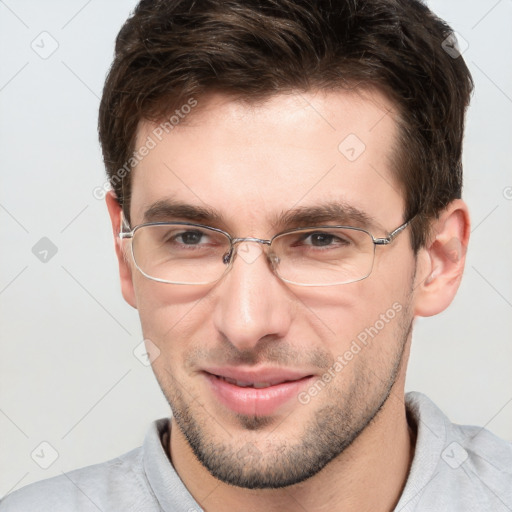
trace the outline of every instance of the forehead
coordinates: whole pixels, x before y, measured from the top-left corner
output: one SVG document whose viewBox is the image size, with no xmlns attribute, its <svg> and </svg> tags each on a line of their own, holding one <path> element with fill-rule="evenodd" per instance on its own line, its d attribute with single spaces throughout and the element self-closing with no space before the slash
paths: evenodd
<svg viewBox="0 0 512 512">
<path fill-rule="evenodd" d="M 225 228 L 266 231 L 277 218 L 285 216 L 288 211 L 337 204 L 356 210 L 384 225 L 388 222 L 400 221 L 404 201 L 390 165 L 397 134 L 396 116 L 392 104 L 382 95 L 375 91 L 342 91 L 281 94 L 251 105 L 220 94 L 197 99 L 195 110 L 183 109 L 171 125 L 146 122 L 140 124 L 135 150 L 142 157 L 132 172 L 131 216 L 133 225 L 142 222 L 149 208 L 167 201 L 203 208 L 212 212 L 217 220 L 221 219 Z"/>
</svg>

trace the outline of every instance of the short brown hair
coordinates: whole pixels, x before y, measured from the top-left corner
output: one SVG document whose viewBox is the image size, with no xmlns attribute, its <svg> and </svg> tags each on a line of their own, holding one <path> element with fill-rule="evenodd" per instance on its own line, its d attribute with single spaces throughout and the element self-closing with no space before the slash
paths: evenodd
<svg viewBox="0 0 512 512">
<path fill-rule="evenodd" d="M 105 84 L 99 115 L 99 134 L 108 177 L 129 221 L 131 160 L 139 123 L 144 120 L 160 122 L 181 105 L 210 91 L 220 91 L 249 102 L 284 92 L 362 87 L 374 87 L 387 94 L 399 111 L 399 135 L 394 153 L 394 171 L 404 193 L 406 219 L 418 214 L 412 226 L 412 245 L 415 251 L 427 241 L 429 223 L 453 200 L 461 196 L 462 180 L 461 156 L 465 112 L 473 86 L 471 76 L 461 56 L 445 50 L 447 38 L 453 37 L 451 28 L 418 0 L 237 0 L 142 0 L 119 32 L 116 43 L 114 60 Z"/>
</svg>

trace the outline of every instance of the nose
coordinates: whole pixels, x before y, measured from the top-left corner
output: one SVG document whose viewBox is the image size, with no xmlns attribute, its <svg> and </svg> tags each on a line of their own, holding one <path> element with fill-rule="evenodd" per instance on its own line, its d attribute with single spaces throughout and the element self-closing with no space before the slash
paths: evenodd
<svg viewBox="0 0 512 512">
<path fill-rule="evenodd" d="M 241 242 L 237 248 L 237 253 L 230 270 L 222 279 L 216 287 L 216 299 L 214 315 L 214 324 L 219 333 L 240 351 L 253 350 L 260 341 L 271 337 L 280 338 L 286 335 L 291 323 L 293 314 L 293 304 L 285 284 L 274 275 L 267 259 L 266 252 L 259 243 L 251 242 Z"/>
</svg>

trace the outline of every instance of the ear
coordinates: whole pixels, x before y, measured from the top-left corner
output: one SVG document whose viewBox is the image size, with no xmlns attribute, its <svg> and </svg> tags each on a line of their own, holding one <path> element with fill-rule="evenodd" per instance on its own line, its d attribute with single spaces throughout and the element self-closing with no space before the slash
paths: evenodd
<svg viewBox="0 0 512 512">
<path fill-rule="evenodd" d="M 126 250 L 127 241 L 120 238 L 119 234 L 122 224 L 122 209 L 114 192 L 110 190 L 106 195 L 106 203 L 109 213 L 112 225 L 116 253 L 118 261 L 122 294 L 127 303 L 135 308 L 137 307 L 132 276 L 132 267 L 130 261 L 131 256 Z"/>
<path fill-rule="evenodd" d="M 470 232 L 470 223 L 467 205 L 462 200 L 458 199 L 451 202 L 438 218 L 433 223 L 431 231 L 432 235 L 426 246 L 419 250 L 417 273 L 415 287 L 415 315 L 427 317 L 437 314 L 445 310 L 453 300 L 460 284 L 464 269 Z"/>
</svg>

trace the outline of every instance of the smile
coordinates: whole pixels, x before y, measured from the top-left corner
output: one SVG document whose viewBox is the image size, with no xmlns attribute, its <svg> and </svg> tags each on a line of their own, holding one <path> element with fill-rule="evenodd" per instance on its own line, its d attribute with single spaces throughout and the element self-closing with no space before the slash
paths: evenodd
<svg viewBox="0 0 512 512">
<path fill-rule="evenodd" d="M 240 371 L 232 369 L 224 369 L 213 372 L 207 371 L 203 372 L 216 402 L 238 414 L 264 416 L 276 413 L 280 407 L 296 399 L 301 390 L 307 386 L 313 377 L 312 375 L 297 374 L 296 372 L 279 372 L 267 370 L 259 372 L 245 372 L 245 376 Z"/>
</svg>

